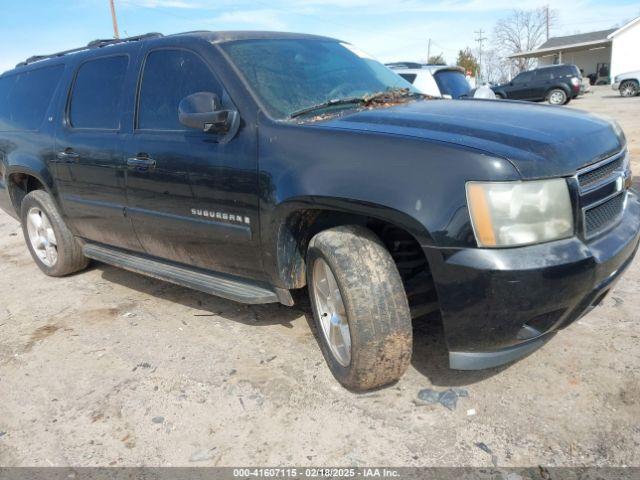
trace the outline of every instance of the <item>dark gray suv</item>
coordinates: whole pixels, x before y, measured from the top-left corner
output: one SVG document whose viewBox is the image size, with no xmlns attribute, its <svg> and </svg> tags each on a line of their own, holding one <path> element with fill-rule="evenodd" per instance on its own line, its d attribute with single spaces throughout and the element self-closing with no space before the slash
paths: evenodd
<svg viewBox="0 0 640 480">
<path fill-rule="evenodd" d="M 554 105 L 563 105 L 579 95 L 582 79 L 578 67 L 574 65 L 551 65 L 523 72 L 519 74 L 508 83 L 491 87 L 498 98 L 534 101 L 546 101 Z"/>
</svg>

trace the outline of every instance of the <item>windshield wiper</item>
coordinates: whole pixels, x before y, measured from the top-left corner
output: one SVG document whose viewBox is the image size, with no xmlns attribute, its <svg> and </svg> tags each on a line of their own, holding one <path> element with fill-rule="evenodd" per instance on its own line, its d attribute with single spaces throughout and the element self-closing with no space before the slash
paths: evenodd
<svg viewBox="0 0 640 480">
<path fill-rule="evenodd" d="M 338 105 L 362 104 L 366 100 L 361 97 L 351 97 L 349 98 L 337 99 L 333 99 L 298 110 L 290 114 L 290 118 L 295 118 L 308 113 Z"/>
<path fill-rule="evenodd" d="M 406 88 L 397 88 L 382 91 L 361 97 L 351 97 L 339 99 L 333 99 L 295 111 L 289 115 L 291 119 L 292 119 L 308 113 L 338 105 L 348 105 L 355 104 L 368 105 L 376 102 L 380 100 L 388 99 L 391 101 L 398 98 L 417 97 L 424 98 L 425 95 L 417 92 L 413 92 Z"/>
</svg>

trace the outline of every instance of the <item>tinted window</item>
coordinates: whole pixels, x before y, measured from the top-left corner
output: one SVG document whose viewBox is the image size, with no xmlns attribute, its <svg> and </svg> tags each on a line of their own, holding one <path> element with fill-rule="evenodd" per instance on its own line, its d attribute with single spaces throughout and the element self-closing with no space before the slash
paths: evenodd
<svg viewBox="0 0 640 480">
<path fill-rule="evenodd" d="M 70 123 L 75 128 L 112 129 L 119 129 L 119 105 L 128 63 L 128 56 L 115 56 L 88 61 L 79 68 L 73 89 L 70 108 Z"/>
<path fill-rule="evenodd" d="M 399 74 L 400 76 L 410 83 L 413 84 L 417 76 L 417 74 L 409 74 L 405 73 L 403 74 Z"/>
<path fill-rule="evenodd" d="M 12 88 L 15 81 L 16 76 L 6 77 L 0 78 L 0 130 L 10 130 L 10 116 L 9 103 L 10 93 Z"/>
<path fill-rule="evenodd" d="M 532 81 L 534 76 L 534 72 L 530 71 L 526 71 L 528 72 L 523 72 L 518 75 L 518 76 L 514 78 L 513 82 L 516 83 L 523 83 Z"/>
<path fill-rule="evenodd" d="M 211 71 L 201 58 L 191 52 L 183 50 L 160 50 L 152 52 L 148 57 L 145 64 L 140 94 L 138 112 L 138 128 L 145 129 L 180 130 L 186 128 L 178 121 L 178 106 L 182 99 L 189 95 L 199 92 L 212 92 L 222 98 L 222 88 L 213 75 Z"/>
<path fill-rule="evenodd" d="M 36 130 L 42 124 L 54 92 L 60 80 L 64 68 L 61 64 L 14 75 L 0 79 L 0 128 L 6 130 Z"/>
<path fill-rule="evenodd" d="M 439 71 L 434 74 L 434 77 L 442 95 L 449 95 L 455 99 L 468 95 L 471 89 L 471 88 L 463 73 L 456 71 Z"/>
<path fill-rule="evenodd" d="M 536 81 L 547 81 L 552 79 L 556 76 L 554 73 L 553 69 L 544 69 L 536 72 L 536 76 L 535 77 Z"/>
</svg>

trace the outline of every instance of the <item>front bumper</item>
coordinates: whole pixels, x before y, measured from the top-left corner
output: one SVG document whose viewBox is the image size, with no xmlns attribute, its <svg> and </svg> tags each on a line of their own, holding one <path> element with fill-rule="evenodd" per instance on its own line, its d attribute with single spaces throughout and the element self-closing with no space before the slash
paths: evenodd
<svg viewBox="0 0 640 480">
<path fill-rule="evenodd" d="M 618 91 L 620 86 L 620 83 L 618 82 L 614 82 L 613 84 L 612 82 L 612 86 L 611 84 L 613 90 Z"/>
<path fill-rule="evenodd" d="M 438 296 L 450 358 L 450 367 L 458 369 L 479 369 L 497 366 L 524 356 L 538 348 L 558 330 L 565 327 L 586 313 L 602 300 L 631 261 L 638 248 L 640 237 L 640 203 L 636 194 L 630 191 L 624 215 L 619 224 L 602 236 L 586 243 L 577 237 L 533 246 L 505 249 L 467 249 L 452 251 L 427 249 Z"/>
</svg>

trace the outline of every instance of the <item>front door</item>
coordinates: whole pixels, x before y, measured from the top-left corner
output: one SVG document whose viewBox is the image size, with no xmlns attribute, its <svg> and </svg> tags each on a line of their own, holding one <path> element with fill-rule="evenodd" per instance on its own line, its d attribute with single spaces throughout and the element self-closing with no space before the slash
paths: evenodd
<svg viewBox="0 0 640 480">
<path fill-rule="evenodd" d="M 149 255 L 205 269 L 256 278 L 262 278 L 258 232 L 257 154 L 255 135 L 243 128 L 229 142 L 221 143 L 218 135 L 184 127 L 178 120 L 178 105 L 183 98 L 197 92 L 210 92 L 218 95 L 225 109 L 236 109 L 207 62 L 196 52 L 180 48 L 164 48 L 149 51 L 144 62 L 139 91 L 135 129 L 126 141 L 125 152 L 128 205 L 127 210 L 142 245 Z"/>
<path fill-rule="evenodd" d="M 514 78 L 510 85 L 508 89 L 508 99 L 517 99 L 526 100 L 531 98 L 531 83 L 534 78 L 534 72 L 529 71 L 527 72 L 523 72 Z"/>
<path fill-rule="evenodd" d="M 64 119 L 56 129 L 56 152 L 54 158 L 54 172 L 63 210 L 75 234 L 85 239 L 131 250 L 141 250 L 130 221 L 125 217 L 126 194 L 122 151 L 121 112 L 122 99 L 130 61 L 129 54 L 123 53 L 88 60 L 78 65 L 66 103 Z"/>
</svg>

